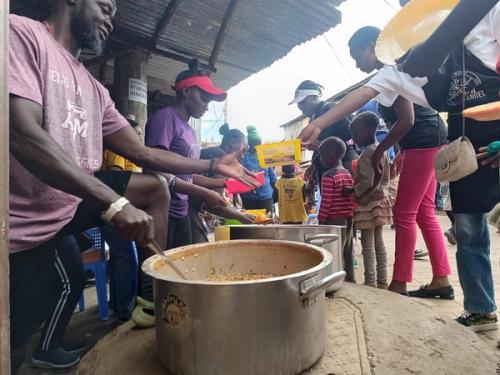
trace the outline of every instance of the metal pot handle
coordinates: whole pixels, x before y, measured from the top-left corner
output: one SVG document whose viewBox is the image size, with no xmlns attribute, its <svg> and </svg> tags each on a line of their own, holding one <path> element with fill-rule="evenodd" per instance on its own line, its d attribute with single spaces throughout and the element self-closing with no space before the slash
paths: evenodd
<svg viewBox="0 0 500 375">
<path fill-rule="evenodd" d="M 340 238 L 337 234 L 327 233 L 323 233 L 325 234 L 316 234 L 305 236 L 305 242 L 316 246 L 322 246 L 328 243 L 336 241 Z"/>
<path fill-rule="evenodd" d="M 316 277 L 304 281 L 300 283 L 300 293 L 299 298 L 303 301 L 305 305 L 309 305 L 311 300 L 318 294 L 329 286 L 344 279 L 346 275 L 346 271 L 339 271 L 329 275 L 318 281 Z"/>
</svg>

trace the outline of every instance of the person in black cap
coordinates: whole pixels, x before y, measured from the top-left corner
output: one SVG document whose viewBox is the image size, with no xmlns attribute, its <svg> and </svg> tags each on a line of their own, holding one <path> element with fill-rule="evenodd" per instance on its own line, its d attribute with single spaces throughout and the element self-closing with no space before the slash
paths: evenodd
<svg viewBox="0 0 500 375">
<path fill-rule="evenodd" d="M 319 158 L 318 147 L 321 141 L 331 136 L 339 137 L 346 145 L 347 150 L 342 162 L 343 166 L 352 174 L 352 163 L 358 156 L 353 145 L 348 143 L 351 139 L 351 133 L 349 127 L 350 120 L 347 117 L 337 122 L 331 124 L 322 131 L 316 142 L 307 148 L 314 151 L 312 159 L 312 165 L 314 169 L 315 180 L 319 183 L 326 170 L 321 163 Z M 336 105 L 331 102 L 321 100 L 323 92 L 323 86 L 310 80 L 306 80 L 301 83 L 295 91 L 295 96 L 289 105 L 296 104 L 303 115 L 309 117 L 311 122 L 325 113 Z"/>
</svg>

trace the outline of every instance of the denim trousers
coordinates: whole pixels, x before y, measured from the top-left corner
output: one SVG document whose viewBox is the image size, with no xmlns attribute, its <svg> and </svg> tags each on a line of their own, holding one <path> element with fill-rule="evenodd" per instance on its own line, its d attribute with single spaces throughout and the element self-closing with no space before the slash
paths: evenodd
<svg viewBox="0 0 500 375">
<path fill-rule="evenodd" d="M 126 319 L 130 316 L 134 307 L 138 291 L 138 286 L 139 264 L 136 247 L 134 242 L 123 239 L 118 233 L 114 227 L 107 226 L 100 227 L 104 239 L 108 244 L 110 251 L 109 267 L 110 287 L 110 295 L 111 305 L 118 318 Z"/>
<path fill-rule="evenodd" d="M 464 308 L 471 313 L 491 313 L 496 311 L 494 286 L 490 258 L 490 240 L 486 217 L 486 214 L 480 213 L 454 213 L 456 229 L 457 251 L 456 255 L 459 277 L 464 296 Z"/>
</svg>

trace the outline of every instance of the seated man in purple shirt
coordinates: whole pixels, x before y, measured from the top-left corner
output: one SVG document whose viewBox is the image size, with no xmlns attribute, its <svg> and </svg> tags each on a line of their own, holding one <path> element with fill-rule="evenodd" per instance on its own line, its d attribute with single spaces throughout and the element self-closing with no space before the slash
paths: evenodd
<svg viewBox="0 0 500 375">
<path fill-rule="evenodd" d="M 145 147 L 139 140 L 125 118 L 116 110 L 107 90 L 93 78 L 77 58 L 82 48 L 91 48 L 100 53 L 101 46 L 113 29 L 112 22 L 116 13 L 115 0 L 91 0 L 74 2 L 53 0 L 52 13 L 46 21 L 38 22 L 22 17 L 10 16 L 9 49 L 10 137 L 10 210 L 9 217 L 11 344 L 13 350 L 22 348 L 54 308 L 50 303 L 55 296 L 50 295 L 52 282 L 57 275 L 55 265 L 58 260 L 57 249 L 60 238 L 106 222 L 112 223 L 125 238 L 136 241 L 142 248 L 155 239 L 163 249 L 166 245 L 167 208 L 171 199 L 166 180 L 154 174 L 135 174 L 128 172 L 94 174 L 101 166 L 103 146 L 150 170 L 168 173 L 201 173 L 209 170 L 253 184 L 250 173 L 240 166 L 235 155 L 227 155 L 217 160 L 203 161 L 185 158 L 170 152 Z M 79 359 L 58 345 L 45 352 L 40 360 L 64 367 Z M 65 311 L 73 312 L 70 305 Z"/>
</svg>

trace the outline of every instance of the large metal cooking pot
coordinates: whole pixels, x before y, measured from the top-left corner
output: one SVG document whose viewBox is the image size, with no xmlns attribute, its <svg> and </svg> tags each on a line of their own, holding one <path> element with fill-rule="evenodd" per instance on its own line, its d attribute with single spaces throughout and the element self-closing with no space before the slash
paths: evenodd
<svg viewBox="0 0 500 375">
<path fill-rule="evenodd" d="M 315 364 L 323 354 L 325 339 L 325 287 L 344 278 L 345 272 L 330 274 L 331 253 L 323 249 L 312 245 L 283 241 L 235 240 L 186 246 L 166 253 L 175 266 L 186 275 L 187 280 L 181 279 L 159 255 L 146 260 L 141 268 L 154 279 L 154 291 L 157 341 L 160 359 L 171 373 L 178 375 L 288 375 L 297 374 Z M 255 273 L 281 275 L 259 280 L 219 282 L 207 281 L 215 275 L 246 275 Z"/>
<path fill-rule="evenodd" d="M 342 245 L 344 241 L 346 228 L 341 226 L 319 225 L 233 225 L 228 227 L 230 228 L 230 239 L 261 239 L 284 240 L 311 244 L 322 247 L 327 250 L 332 254 L 332 261 L 330 267 L 330 273 L 334 273 L 343 270 Z M 339 289 L 342 284 L 342 279 L 338 282 L 333 284 L 326 289 L 327 294 L 333 292 Z"/>
</svg>

